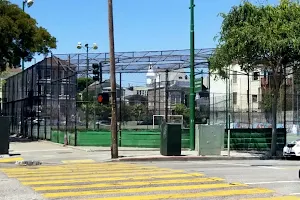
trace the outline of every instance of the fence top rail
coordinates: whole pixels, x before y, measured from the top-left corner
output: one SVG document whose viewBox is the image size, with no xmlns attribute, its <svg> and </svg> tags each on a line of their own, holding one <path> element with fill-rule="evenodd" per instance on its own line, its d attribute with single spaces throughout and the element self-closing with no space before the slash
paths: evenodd
<svg viewBox="0 0 300 200">
<path fill-rule="evenodd" d="M 116 66 L 116 72 L 121 73 L 132 73 L 147 72 L 150 65 L 157 71 L 164 71 L 168 70 L 170 71 L 182 68 L 189 68 L 190 64 L 190 49 L 185 49 L 183 50 L 176 50 L 154 51 L 125 52 L 115 52 Z M 103 67 L 103 72 L 109 72 L 110 66 L 109 62 L 110 58 L 109 53 L 73 53 L 71 54 L 53 54 L 52 57 L 57 58 L 64 61 L 63 63 L 68 66 L 73 66 L 77 68 L 77 71 L 85 71 L 89 64 L 91 70 L 91 65 L 94 63 L 102 63 Z M 208 58 L 212 55 L 213 51 L 212 47 L 207 49 L 195 49 L 195 68 L 208 68 Z"/>
</svg>

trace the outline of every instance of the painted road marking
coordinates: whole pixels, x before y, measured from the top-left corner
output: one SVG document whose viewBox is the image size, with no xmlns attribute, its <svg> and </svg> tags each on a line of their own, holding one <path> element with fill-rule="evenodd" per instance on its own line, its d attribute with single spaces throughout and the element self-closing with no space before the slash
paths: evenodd
<svg viewBox="0 0 300 200">
<path fill-rule="evenodd" d="M 292 196 L 285 196 L 283 197 L 273 197 L 259 198 L 244 199 L 242 200 L 300 200 L 300 197 Z"/>
<path fill-rule="evenodd" d="M 87 174 L 79 175 L 75 175 L 67 176 L 63 175 L 59 176 L 55 176 L 51 175 L 50 177 L 39 177 L 37 176 L 33 177 L 17 178 L 21 181 L 25 181 L 48 180 L 63 180 L 67 178 L 78 179 L 94 178 L 96 177 L 100 178 L 107 177 L 117 177 L 115 178 L 122 177 L 127 177 L 131 175 L 127 173 L 123 174 L 124 173 L 109 174 L 106 172 L 102 173 Z M 182 170 L 178 171 L 168 171 L 170 172 L 163 171 L 165 172 L 156 171 L 152 172 L 152 174 L 157 175 L 165 175 L 163 174 L 175 175 L 183 172 Z M 147 172 L 138 172 L 140 173 L 134 172 L 135 176 L 148 176 L 149 173 Z M 132 175 L 132 172 L 131 173 Z"/>
<path fill-rule="evenodd" d="M 25 160 L 21 157 L 13 157 L 11 158 L 2 158 L 0 159 L 0 163 L 12 163 L 17 161 L 21 161 Z"/>
<path fill-rule="evenodd" d="M 82 189 L 95 188 L 95 189 L 111 187 L 118 187 L 123 186 L 121 187 L 130 186 L 149 186 L 158 185 L 173 184 L 198 183 L 203 183 L 208 182 L 206 183 L 213 182 L 217 182 L 224 181 L 224 179 L 215 177 L 210 177 L 212 178 L 207 178 L 187 179 L 182 179 L 179 181 L 178 179 L 170 180 L 164 180 L 152 181 L 148 182 L 146 181 L 128 182 L 108 183 L 93 184 L 85 185 L 87 184 L 82 185 L 78 185 L 56 186 L 47 186 L 33 187 L 34 190 L 39 191 L 51 191 L 68 190 L 72 190 L 80 188 Z"/>
<path fill-rule="evenodd" d="M 184 174 L 164 175 L 147 175 L 141 176 L 143 175 L 138 176 L 130 177 L 132 178 L 125 177 L 105 178 L 89 178 L 77 179 L 57 180 L 34 181 L 22 182 L 23 185 L 30 185 L 28 186 L 37 185 L 57 184 L 80 183 L 91 182 L 117 181 L 136 180 L 140 180 L 159 179 L 178 178 L 186 178 L 199 177 L 204 175 L 202 174 L 195 173 L 193 174 Z M 38 177 L 37 180 L 39 180 Z"/>
<path fill-rule="evenodd" d="M 222 196 L 222 197 L 238 195 L 247 195 L 262 194 L 273 193 L 274 191 L 268 189 L 254 188 L 252 189 L 232 190 L 216 190 L 207 192 L 189 193 L 166 194 L 147 195 L 143 196 L 124 196 L 118 197 L 104 198 L 84 199 L 87 200 L 149 200 L 168 199 L 178 199 L 189 198 L 218 197 Z"/>
<path fill-rule="evenodd" d="M 124 170 L 129 169 L 127 170 L 140 169 L 160 169 L 157 167 L 153 166 L 136 166 L 136 167 L 128 165 L 118 165 L 114 166 L 110 165 L 103 165 L 99 164 L 89 163 L 90 164 L 80 165 L 64 165 L 52 167 L 46 166 L 33 167 L 15 168 L 10 168 L 0 169 L 3 171 L 7 173 L 13 172 L 15 173 L 19 172 L 20 173 L 33 171 L 38 172 L 52 172 L 64 170 L 80 170 L 84 168 L 85 169 L 89 169 L 93 170 L 93 169 L 113 170 L 120 170 L 120 169 Z"/>
<path fill-rule="evenodd" d="M 118 189 L 114 191 L 110 189 L 108 190 L 103 190 L 83 191 L 62 192 L 58 193 L 47 193 L 43 194 L 44 197 L 49 198 L 54 198 L 71 197 L 86 196 L 90 195 L 109 194 L 125 194 L 130 193 L 151 192 L 172 191 L 192 190 L 201 189 L 209 189 L 226 188 L 242 186 L 246 186 L 243 184 L 234 184 L 223 183 L 219 184 L 208 184 L 192 185 L 176 186 L 172 186 L 152 187 L 142 188 Z"/>
<path fill-rule="evenodd" d="M 284 168 L 279 167 L 269 166 L 258 166 L 259 168 L 272 169 L 282 170 Z"/>
<path fill-rule="evenodd" d="M 95 163 L 95 161 L 91 159 L 85 159 L 81 160 L 62 160 L 62 163 Z"/>
<path fill-rule="evenodd" d="M 133 171 L 133 170 L 114 170 L 112 171 L 108 169 L 106 170 L 102 169 L 102 170 L 93 169 L 95 170 L 88 169 L 84 169 L 84 168 L 79 171 L 71 170 L 67 170 L 51 171 L 51 175 L 54 176 L 66 176 L 66 177 L 75 175 L 92 174 L 110 174 L 114 173 L 115 174 L 120 173 L 125 174 L 132 175 Z M 22 172 L 12 173 L 8 173 L 6 174 L 10 177 L 26 178 L 24 177 L 38 177 L 45 176 L 49 175 L 49 172 L 36 172 L 33 170 L 29 171 L 31 172 Z M 157 169 L 136 169 L 138 170 L 134 170 L 134 173 L 142 173 L 142 172 L 150 174 L 150 173 L 157 172 L 165 172 L 180 171 L 184 172 L 184 170 L 161 169 L 155 170 Z"/>
<path fill-rule="evenodd" d="M 248 185 L 252 185 L 267 184 L 271 184 L 286 183 L 300 183 L 300 181 L 271 181 L 269 182 L 258 182 L 246 183 L 244 183 Z"/>
<path fill-rule="evenodd" d="M 20 167 L 0 169 L 6 173 L 9 177 L 17 178 L 23 185 L 31 186 L 36 191 L 46 198 L 82 198 L 86 200 L 95 198 L 101 200 L 109 199 L 114 200 L 118 199 L 125 200 L 146 200 L 167 199 L 202 198 L 209 199 L 209 197 L 238 196 L 237 199 L 242 199 L 242 195 L 256 195 L 252 197 L 259 197 L 259 194 L 264 194 L 264 198 L 268 194 L 274 194 L 274 192 L 268 189 L 258 188 L 251 188 L 248 184 L 236 183 L 226 183 L 223 178 L 213 177 L 205 177 L 205 175 L 200 173 L 189 173 L 182 170 L 178 170 L 133 164 L 123 163 L 86 163 L 68 163 L 56 166 L 46 166 Z M 282 197 L 281 199 L 293 200 L 295 199 Z"/>
</svg>

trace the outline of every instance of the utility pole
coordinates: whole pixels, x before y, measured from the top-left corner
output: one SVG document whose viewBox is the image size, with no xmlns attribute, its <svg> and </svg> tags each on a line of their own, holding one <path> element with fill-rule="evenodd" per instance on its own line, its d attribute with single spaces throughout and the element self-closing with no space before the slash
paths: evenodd
<svg viewBox="0 0 300 200">
<path fill-rule="evenodd" d="M 110 73 L 111 93 L 112 114 L 111 121 L 111 158 L 118 158 L 118 144 L 117 125 L 117 116 L 116 95 L 116 87 L 115 66 L 115 57 L 114 42 L 114 38 L 113 17 L 113 2 L 112 0 L 108 0 L 108 13 L 109 33 L 110 53 Z"/>
<path fill-rule="evenodd" d="M 194 68 L 194 43 L 194 6 L 195 8 L 194 0 L 190 0 L 190 12 L 191 16 L 190 23 L 190 100 L 189 104 L 190 112 L 190 149 L 193 150 L 195 149 L 195 88 L 194 77 L 195 79 Z"/>
</svg>

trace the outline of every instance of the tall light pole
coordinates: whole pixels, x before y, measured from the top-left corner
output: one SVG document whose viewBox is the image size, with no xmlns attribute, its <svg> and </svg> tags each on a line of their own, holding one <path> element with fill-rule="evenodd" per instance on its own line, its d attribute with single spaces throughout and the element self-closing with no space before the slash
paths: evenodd
<svg viewBox="0 0 300 200">
<path fill-rule="evenodd" d="M 195 8 L 194 0 L 190 0 L 190 46 L 190 100 L 189 104 L 190 112 L 190 149 L 193 150 L 195 149 L 195 84 L 194 80 L 195 76 L 194 69 L 194 53 L 195 49 L 194 40 L 194 6 Z"/>
<path fill-rule="evenodd" d="M 24 13 L 25 11 L 25 6 L 28 5 L 26 6 L 31 7 L 33 5 L 34 1 L 35 0 L 23 0 L 22 5 L 22 9 Z M 24 71 L 25 67 L 25 61 L 23 56 L 22 61 L 22 71 Z"/>
<path fill-rule="evenodd" d="M 24 90 L 24 77 L 25 63 L 24 56 L 22 56 L 22 61 L 21 65 L 22 69 L 22 77 L 21 94 L 21 98 L 24 98 L 25 97 Z M 22 104 L 21 117 L 21 134 L 24 134 L 24 108 L 23 101 L 20 103 Z M 34 1 L 35 0 L 23 0 L 22 5 L 22 9 L 24 13 L 25 11 L 25 6 L 31 7 L 33 5 Z M 32 132 L 32 129 L 31 130 Z"/>
<path fill-rule="evenodd" d="M 88 46 L 90 45 L 86 43 L 84 46 L 86 49 L 86 96 L 87 98 L 89 94 L 88 91 L 88 85 L 89 87 L 88 83 L 90 82 L 88 82 L 89 74 L 89 50 L 92 49 L 97 50 L 98 48 L 97 44 L 95 43 L 93 43 L 92 47 Z M 86 128 L 87 130 L 89 126 L 89 122 L 88 124 L 89 121 L 88 119 L 89 113 L 89 108 L 88 104 L 89 102 L 87 102 L 86 107 Z M 81 49 L 82 47 L 82 43 L 80 42 L 78 42 L 77 47 L 77 49 Z M 86 100 L 88 101 L 88 99 Z"/>
<path fill-rule="evenodd" d="M 112 113 L 111 122 L 111 158 L 118 158 L 118 143 L 117 124 L 117 116 L 116 95 L 116 87 L 115 66 L 115 62 L 114 35 L 113 14 L 113 2 L 112 0 L 108 0 L 108 13 L 109 33 L 110 53 L 110 74 L 111 94 Z"/>
</svg>

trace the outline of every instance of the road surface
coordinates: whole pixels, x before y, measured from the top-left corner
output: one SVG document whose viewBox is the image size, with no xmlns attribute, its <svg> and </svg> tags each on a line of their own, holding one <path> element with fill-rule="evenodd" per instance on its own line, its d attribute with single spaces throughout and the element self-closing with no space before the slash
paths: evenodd
<svg viewBox="0 0 300 200">
<path fill-rule="evenodd" d="M 159 162 L 127 163 L 97 162 L 92 159 L 82 159 L 78 160 L 62 160 L 61 164 L 57 164 L 46 166 L 44 165 L 36 167 L 18 167 L 11 165 L 0 163 L 0 200 L 40 200 L 44 199 L 67 200 L 74 200 L 78 199 L 85 200 L 139 200 L 172 199 L 203 199 L 207 200 L 212 199 L 216 200 L 221 199 L 231 200 L 236 199 L 257 199 L 300 200 L 300 182 L 298 178 L 298 171 L 300 167 L 300 161 L 222 161 L 180 162 Z"/>
</svg>

